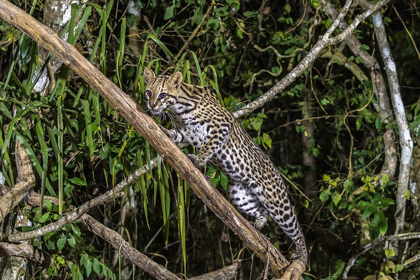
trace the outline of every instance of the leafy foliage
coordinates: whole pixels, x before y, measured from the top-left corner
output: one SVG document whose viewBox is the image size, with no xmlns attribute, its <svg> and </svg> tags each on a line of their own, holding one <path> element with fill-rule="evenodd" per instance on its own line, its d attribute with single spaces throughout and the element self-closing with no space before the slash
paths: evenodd
<svg viewBox="0 0 420 280">
<path fill-rule="evenodd" d="M 330 48 L 313 66 L 275 99 L 261 109 L 241 118 L 240 122 L 256 142 L 273 160 L 290 184 L 289 190 L 311 250 L 310 272 L 304 279 L 338 279 L 345 269 L 348 260 L 359 252 L 363 246 L 381 236 L 392 234 L 394 227 L 396 178 L 377 176 L 384 162 L 383 139 L 386 128 L 398 132 L 396 123 L 380 119 L 373 84 L 369 81 L 360 82 L 354 73 L 343 67 L 349 62 L 354 63 L 369 77 L 369 69 L 363 68 L 363 60 L 338 44 Z M 331 23 L 321 9 L 319 1 L 282 3 L 274 1 L 240 1 L 230 0 L 213 2 L 185 0 L 163 1 L 132 1 L 127 13 L 126 6 L 112 1 L 86 3 L 86 8 L 73 4 L 68 30 L 77 30 L 68 36 L 68 40 L 109 78 L 139 103 L 143 102 L 144 87 L 143 68 L 150 67 L 158 73 L 182 72 L 186 81 L 214 88 L 221 103 L 232 112 L 251 102 L 266 92 L 300 61 Z M 28 37 L 0 20 L 0 59 L 3 65 L 0 74 L 0 142 L 1 172 L 8 186 L 17 183 L 13 156 L 15 138 L 20 140 L 32 161 L 37 177 L 36 191 L 42 194 L 61 198 L 58 206 L 45 199 L 46 208 L 27 208 L 24 213 L 33 224 L 18 230 L 26 231 L 35 230 L 56 220 L 72 205 L 79 205 L 112 188 L 136 169 L 149 163 L 157 154 L 143 138 L 105 101 L 81 79 L 64 66 L 55 72 L 56 85 L 45 96 L 34 90 L 36 83 L 44 78 L 39 73 L 48 68 L 49 57 L 40 62 L 39 47 Z M 215 270 L 238 259 L 242 261 L 241 272 L 255 280 L 264 272 L 265 266 L 247 249 L 243 250 L 242 244 L 195 196 L 186 184 L 158 156 L 158 166 L 126 189 L 124 198 L 90 211 L 91 215 L 119 233 L 136 248 L 175 273 L 191 276 Z M 125 279 L 147 279 L 125 262 L 118 268 L 113 260 L 114 250 L 75 222 L 31 241 L 33 245 L 52 253 L 55 263 L 47 272 L 52 277 L 63 271 L 75 279 L 115 278 L 120 274 Z M 420 86 L 413 73 L 418 73 L 420 69 L 411 41 L 391 9 L 385 11 L 387 28 L 393 34 L 392 49 L 399 73 L 410 131 L 419 138 L 420 115 L 418 95 L 413 94 Z M 378 246 L 359 258 L 352 270 L 353 275 L 367 279 L 390 279 L 394 273 L 415 273 L 410 268 L 402 270 L 391 249 Z M 378 51 L 372 39 L 372 23 L 368 19 L 354 32 L 362 43 L 361 49 L 376 55 Z M 206 172 L 212 184 L 225 194 L 228 183 L 227 178 L 212 165 L 208 165 Z M 405 3 L 394 3 L 405 21 L 409 21 L 408 31 L 414 34 L 419 29 Z M 414 204 L 408 210 L 407 216 L 413 224 L 410 230 L 420 229 L 415 219 L 417 209 Z M 25 6 L 38 19 L 43 20 L 43 5 Z M 275 241 L 272 228 L 265 228 L 262 232 Z M 334 56 L 338 52 L 348 57 L 344 63 Z M 156 119 L 161 124 L 170 127 L 170 122 Z M 407 199 L 415 198 L 413 193 L 407 193 Z M 362 11 L 355 7 L 354 15 Z M 139 17 L 131 9 L 138 9 Z M 193 152 L 189 146 L 184 152 Z"/>
</svg>

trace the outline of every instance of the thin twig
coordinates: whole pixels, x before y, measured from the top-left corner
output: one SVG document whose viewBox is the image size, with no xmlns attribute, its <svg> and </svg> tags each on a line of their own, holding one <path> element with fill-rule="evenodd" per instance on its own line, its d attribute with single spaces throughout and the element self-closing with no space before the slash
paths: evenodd
<svg viewBox="0 0 420 280">
<path fill-rule="evenodd" d="M 357 254 L 349 260 L 345 269 L 344 270 L 342 277 L 343 279 L 347 279 L 349 271 L 350 271 L 351 267 L 355 264 L 357 259 L 363 254 L 382 242 L 389 241 L 405 240 L 416 239 L 420 238 L 420 232 L 414 232 L 410 233 L 407 233 L 395 235 L 387 236 L 381 236 L 372 242 L 367 244 L 363 246 L 363 250 Z"/>
<path fill-rule="evenodd" d="M 200 23 L 194 30 L 190 36 L 181 48 L 177 55 L 175 56 L 175 60 L 178 60 L 179 58 L 192 40 L 196 35 L 200 29 L 202 25 L 205 21 L 206 19 L 209 15 L 215 4 L 212 2 L 206 13 L 203 17 L 201 22 Z"/>
<path fill-rule="evenodd" d="M 420 60 L 420 53 L 414 40 L 411 34 L 406 25 L 400 16 L 396 8 L 394 7 L 396 6 L 392 6 L 397 15 L 400 20 L 400 21 L 404 27 L 404 28 L 408 35 L 419 58 Z"/>
</svg>

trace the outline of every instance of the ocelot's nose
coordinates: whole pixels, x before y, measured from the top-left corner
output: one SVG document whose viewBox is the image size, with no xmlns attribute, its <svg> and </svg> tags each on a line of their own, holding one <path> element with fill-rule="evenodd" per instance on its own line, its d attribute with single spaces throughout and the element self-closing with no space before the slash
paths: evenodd
<svg viewBox="0 0 420 280">
<path fill-rule="evenodd" d="M 149 105 L 150 108 L 152 109 L 156 107 L 158 105 L 156 103 L 150 102 Z"/>
</svg>

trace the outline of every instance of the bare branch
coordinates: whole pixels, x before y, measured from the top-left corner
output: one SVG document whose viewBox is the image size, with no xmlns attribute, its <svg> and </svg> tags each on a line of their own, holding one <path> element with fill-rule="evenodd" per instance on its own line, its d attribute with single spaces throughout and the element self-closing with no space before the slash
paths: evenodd
<svg viewBox="0 0 420 280">
<path fill-rule="evenodd" d="M 356 27 L 365 19 L 374 12 L 391 0 L 382 0 L 373 5 L 372 8 L 357 16 L 354 23 L 342 32 L 344 33 L 330 39 L 331 35 L 339 25 L 350 8 L 352 1 L 348 0 L 339 14 L 325 33 L 317 42 L 304 58 L 300 61 L 298 65 L 281 80 L 268 91 L 253 101 L 234 113 L 232 114 L 237 118 L 253 111 L 272 99 L 280 92 L 281 92 L 299 77 L 305 71 L 311 67 L 314 62 L 321 54 L 321 53 L 327 46 L 338 43 L 343 40 L 353 32 Z"/>
<path fill-rule="evenodd" d="M 29 259 L 35 262 L 44 267 L 49 267 L 53 261 L 50 255 L 44 251 L 38 249 L 34 249 L 32 245 L 26 244 L 9 244 L 11 243 L 0 242 L 0 253 L 8 256 L 12 256 L 24 258 Z"/>
<path fill-rule="evenodd" d="M 413 148 L 413 142 L 411 138 L 401 94 L 397 73 L 396 67 L 387 38 L 381 14 L 377 12 L 372 15 L 376 37 L 385 66 L 388 79 L 392 102 L 396 119 L 398 125 L 401 150 L 400 168 L 399 173 L 398 186 L 396 198 L 396 211 L 395 215 L 396 221 L 396 227 L 395 234 L 397 234 L 404 231 L 404 226 L 406 202 L 406 193 L 408 188 L 410 164 Z M 369 8 L 374 7 L 365 1 L 361 1 L 362 5 Z"/>
<path fill-rule="evenodd" d="M 378 238 L 372 242 L 363 246 L 363 248 L 361 252 L 360 252 L 349 260 L 346 267 L 343 272 L 342 277 L 343 279 L 347 279 L 349 271 L 359 257 L 379 244 L 386 241 L 408 240 L 412 239 L 416 239 L 420 238 L 420 232 L 411 232 L 413 233 L 408 233 L 389 236 L 382 236 Z"/>
<path fill-rule="evenodd" d="M 234 264 L 225 267 L 216 271 L 211 272 L 206 274 L 191 278 L 188 279 L 191 280 L 203 280 L 222 279 L 227 279 L 225 280 L 233 279 L 235 276 L 236 272 L 238 268 L 238 263 L 234 263 Z"/>
<path fill-rule="evenodd" d="M 126 186 L 127 186 L 135 182 L 136 180 L 149 171 L 149 165 L 145 165 L 134 172 L 128 177 L 122 181 L 109 191 L 87 202 L 75 209 L 71 209 L 71 210 L 63 214 L 63 217 L 56 221 L 36 230 L 31 231 L 27 232 L 21 232 L 9 235 L 7 239 L 11 242 L 16 242 L 42 236 L 50 232 L 55 231 L 59 229 L 67 224 L 72 222 L 80 218 L 84 214 L 94 207 L 104 204 L 118 197 L 122 196 Z M 150 162 L 150 168 L 155 168 L 157 165 L 157 157 Z"/>
<path fill-rule="evenodd" d="M 82 217 L 82 221 L 89 231 L 100 237 L 112 245 L 115 249 L 120 251 L 122 255 L 140 268 L 148 273 L 153 277 L 157 279 L 180 280 L 180 278 L 163 267 L 150 259 L 146 256 L 138 251 L 127 242 L 116 232 L 110 229 L 99 222 L 89 215 L 85 214 Z"/>
</svg>

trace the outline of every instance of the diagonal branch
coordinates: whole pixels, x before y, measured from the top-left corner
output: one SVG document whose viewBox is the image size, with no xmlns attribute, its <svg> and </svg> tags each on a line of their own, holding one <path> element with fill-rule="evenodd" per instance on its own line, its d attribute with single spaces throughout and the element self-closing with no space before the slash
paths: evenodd
<svg viewBox="0 0 420 280">
<path fill-rule="evenodd" d="M 340 42 L 350 35 L 361 22 L 373 13 L 390 1 L 391 0 L 381 0 L 364 12 L 356 17 L 354 22 L 349 26 L 338 36 L 330 38 L 331 34 L 335 31 L 347 13 L 350 7 L 352 2 L 351 0 L 347 0 L 343 8 L 326 32 L 316 43 L 304 58 L 299 63 L 295 68 L 291 71 L 269 90 L 254 101 L 245 106 L 233 114 L 236 118 L 249 113 L 262 106 L 267 102 L 274 98 L 277 94 L 281 92 L 286 88 L 308 69 L 311 67 L 314 62 L 321 54 L 326 47 Z"/>
<path fill-rule="evenodd" d="M 355 35 L 351 34 L 345 39 L 347 45 L 354 54 L 356 56 L 362 58 L 362 62 L 366 68 L 370 69 L 373 77 L 373 81 L 374 89 L 378 103 L 377 108 L 381 120 L 384 124 L 388 124 L 394 120 L 390 103 L 387 93 L 386 85 L 378 62 L 375 57 L 369 54 L 361 48 L 361 42 L 357 39 Z M 395 135 L 393 128 L 390 128 L 384 125 L 385 129 L 385 133 L 383 135 L 385 159 L 383 166 L 378 176 L 380 182 L 385 174 L 391 181 L 395 174 L 397 166 L 397 153 Z M 337 16 L 337 11 L 332 7 L 331 3 L 322 0 L 323 9 L 331 20 L 335 19 Z M 345 30 L 348 28 L 348 24 L 344 21 L 342 21 L 339 26 L 341 29 Z"/>
<path fill-rule="evenodd" d="M 9 235 L 7 239 L 10 242 L 16 242 L 42 236 L 46 234 L 57 230 L 69 223 L 73 222 L 78 219 L 84 214 L 94 207 L 104 204 L 114 199 L 123 195 L 123 192 L 127 186 L 133 183 L 143 175 L 149 171 L 149 165 L 145 165 L 134 172 L 128 177 L 115 186 L 112 190 L 110 190 L 103 194 L 88 201 L 76 209 L 72 209 L 64 214 L 63 217 L 56 221 L 36 230 L 27 232 L 20 232 L 13 234 Z M 150 168 L 155 168 L 157 165 L 157 157 L 150 162 Z"/>
</svg>

